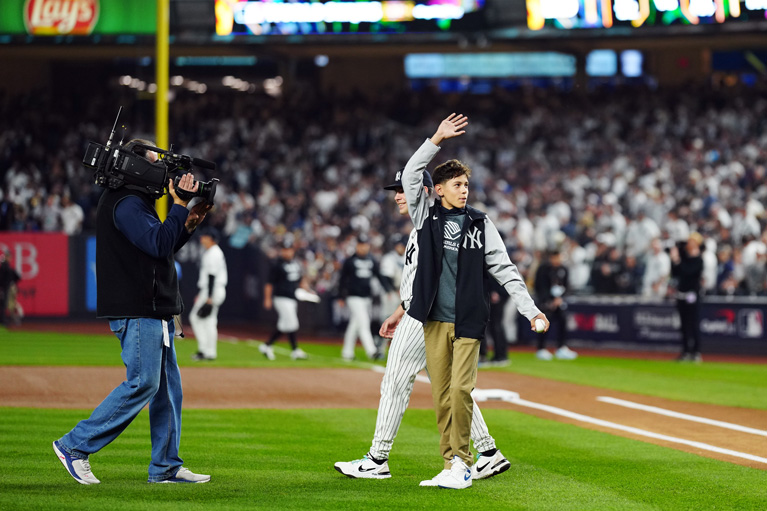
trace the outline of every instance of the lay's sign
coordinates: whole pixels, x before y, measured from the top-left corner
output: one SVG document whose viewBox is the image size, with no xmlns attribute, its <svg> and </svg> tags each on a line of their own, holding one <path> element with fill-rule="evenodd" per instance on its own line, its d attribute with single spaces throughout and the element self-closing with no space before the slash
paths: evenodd
<svg viewBox="0 0 767 511">
<path fill-rule="evenodd" d="M 98 20 L 100 8 L 99 0 L 26 0 L 24 8 L 24 22 L 28 33 L 32 35 L 90 35 Z"/>
</svg>

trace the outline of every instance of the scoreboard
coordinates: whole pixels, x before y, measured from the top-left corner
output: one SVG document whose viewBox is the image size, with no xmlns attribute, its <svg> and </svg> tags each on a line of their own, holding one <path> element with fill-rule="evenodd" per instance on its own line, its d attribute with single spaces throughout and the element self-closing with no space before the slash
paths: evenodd
<svg viewBox="0 0 767 511">
<path fill-rule="evenodd" d="M 485 19 L 484 6 L 486 0 L 432 0 L 328 1 L 296 0 L 292 1 L 272 0 L 215 0 L 216 32 L 218 37 L 236 36 L 332 34 L 366 33 L 371 34 L 424 32 L 443 32 L 461 29 L 481 29 Z"/>
<path fill-rule="evenodd" d="M 529 29 L 536 31 L 546 28 L 563 29 L 609 29 L 615 27 L 625 27 L 630 28 L 708 25 L 717 25 L 743 22 L 764 23 L 766 19 L 767 0 L 664 0 L 527 0 L 527 24 Z"/>
</svg>

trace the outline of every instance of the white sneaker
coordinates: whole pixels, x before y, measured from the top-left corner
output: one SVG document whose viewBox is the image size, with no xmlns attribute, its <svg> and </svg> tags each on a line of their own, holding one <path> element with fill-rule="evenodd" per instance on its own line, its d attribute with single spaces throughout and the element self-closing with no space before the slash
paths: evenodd
<svg viewBox="0 0 767 511">
<path fill-rule="evenodd" d="M 448 474 L 441 478 L 437 485 L 441 488 L 450 489 L 464 489 L 472 486 L 472 470 L 457 456 L 455 456 L 451 462 L 452 466 Z"/>
<path fill-rule="evenodd" d="M 291 359 L 296 360 L 304 360 L 308 359 L 308 355 L 300 348 L 296 348 L 295 350 L 292 350 L 291 355 Z"/>
<path fill-rule="evenodd" d="M 536 358 L 540 360 L 548 361 L 552 360 L 553 356 L 548 350 L 544 349 L 541 349 L 536 352 Z"/>
<path fill-rule="evenodd" d="M 474 464 L 472 468 L 472 478 L 476 480 L 479 479 L 488 478 L 504 472 L 510 468 L 510 463 L 502 454 L 499 449 L 493 456 L 483 456 L 481 453 L 477 454 L 476 462 Z"/>
<path fill-rule="evenodd" d="M 88 459 L 83 460 L 72 456 L 58 446 L 58 441 L 54 441 L 52 445 L 55 453 L 68 472 L 78 483 L 86 485 L 94 484 L 98 484 L 101 482 L 92 473 Z"/>
<path fill-rule="evenodd" d="M 267 359 L 272 361 L 276 358 L 274 354 L 274 351 L 272 347 L 266 344 L 261 344 L 258 348 L 259 350 Z"/>
<path fill-rule="evenodd" d="M 450 470 L 447 469 L 443 470 L 433 478 L 428 480 L 424 480 L 419 483 L 419 486 L 426 487 L 430 486 L 433 487 L 439 486 L 439 482 L 446 476 L 450 473 Z"/>
<path fill-rule="evenodd" d="M 577 358 L 578 354 L 572 350 L 571 350 L 566 346 L 562 346 L 556 351 L 554 355 L 557 359 L 564 360 L 573 360 Z"/>
<path fill-rule="evenodd" d="M 151 483 L 205 483 L 210 481 L 211 475 L 195 474 L 185 467 L 181 467 L 173 477 L 160 481 L 148 481 Z"/>
<path fill-rule="evenodd" d="M 382 461 L 380 464 L 375 462 L 368 453 L 363 458 L 349 462 L 339 462 L 335 463 L 334 468 L 339 472 L 351 478 L 363 478 L 382 479 L 391 477 L 387 460 Z"/>
</svg>

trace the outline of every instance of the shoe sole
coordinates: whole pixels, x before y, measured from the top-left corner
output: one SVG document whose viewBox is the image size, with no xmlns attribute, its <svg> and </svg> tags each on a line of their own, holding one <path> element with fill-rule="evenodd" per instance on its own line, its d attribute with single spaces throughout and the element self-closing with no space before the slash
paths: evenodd
<svg viewBox="0 0 767 511">
<path fill-rule="evenodd" d="M 345 473 L 340 467 L 334 465 L 335 470 L 344 475 L 350 478 L 357 479 L 357 478 L 376 479 L 383 479 L 390 478 L 392 474 L 388 473 L 376 474 L 372 474 L 368 476 L 363 476 Z"/>
<path fill-rule="evenodd" d="M 206 483 L 210 481 L 210 479 L 206 479 L 208 480 L 198 481 L 176 480 L 151 481 L 148 481 L 148 483 L 153 484 L 201 484 Z"/>
<path fill-rule="evenodd" d="M 477 475 L 478 476 L 473 476 L 472 480 L 478 480 L 490 478 L 500 474 L 510 469 L 511 465 L 507 460 L 502 466 L 486 475 L 481 476 Z"/>
<path fill-rule="evenodd" d="M 79 483 L 84 485 L 99 484 L 95 482 L 92 483 L 85 481 L 81 479 L 72 473 L 69 468 L 68 464 L 66 460 L 66 456 L 57 448 L 54 441 L 52 444 L 53 449 L 59 460 L 72 478 Z"/>
</svg>

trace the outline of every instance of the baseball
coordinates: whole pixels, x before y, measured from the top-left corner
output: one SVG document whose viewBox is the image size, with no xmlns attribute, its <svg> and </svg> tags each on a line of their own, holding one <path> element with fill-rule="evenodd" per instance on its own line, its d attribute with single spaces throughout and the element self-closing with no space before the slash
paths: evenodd
<svg viewBox="0 0 767 511">
<path fill-rule="evenodd" d="M 539 318 L 535 320 L 535 332 L 540 333 L 544 332 L 546 325 L 545 326 L 545 321 Z"/>
</svg>

